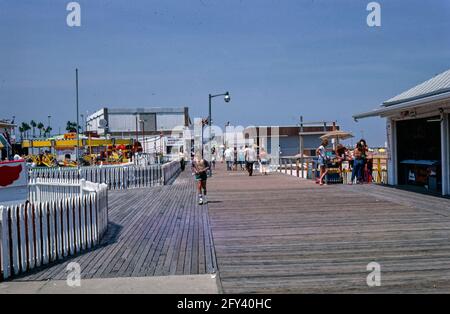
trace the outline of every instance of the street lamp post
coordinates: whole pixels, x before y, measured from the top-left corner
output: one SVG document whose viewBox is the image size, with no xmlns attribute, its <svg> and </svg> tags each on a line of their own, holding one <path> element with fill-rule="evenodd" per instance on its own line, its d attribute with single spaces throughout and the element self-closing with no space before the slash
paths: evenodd
<svg viewBox="0 0 450 314">
<path fill-rule="evenodd" d="M 77 117 L 76 121 L 77 125 L 76 126 L 76 136 L 77 140 L 76 149 L 76 158 L 77 166 L 79 166 L 79 146 L 80 142 L 79 131 L 79 104 L 78 85 L 78 69 L 76 69 L 76 113 Z"/>
<path fill-rule="evenodd" d="M 208 122 L 209 134 L 208 139 L 210 144 L 212 140 L 212 99 L 216 97 L 224 96 L 224 101 L 227 103 L 231 101 L 231 98 L 229 92 L 227 91 L 226 93 L 211 95 L 213 94 L 209 94 L 209 109 Z M 212 169 L 210 169 L 210 173 L 212 176 Z M 207 148 L 211 150 L 211 147 L 209 147 Z"/>
</svg>

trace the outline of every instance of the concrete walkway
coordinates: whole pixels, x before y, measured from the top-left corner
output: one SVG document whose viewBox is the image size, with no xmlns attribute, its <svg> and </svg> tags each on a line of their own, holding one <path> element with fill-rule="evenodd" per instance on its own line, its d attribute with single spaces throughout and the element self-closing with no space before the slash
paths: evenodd
<svg viewBox="0 0 450 314">
<path fill-rule="evenodd" d="M 81 287 L 70 287 L 65 280 L 33 281 L 15 281 L 0 284 L 0 294 L 219 294 L 216 275 L 189 275 L 187 276 L 171 276 L 149 277 L 114 278 L 100 279 L 81 279 Z"/>
</svg>

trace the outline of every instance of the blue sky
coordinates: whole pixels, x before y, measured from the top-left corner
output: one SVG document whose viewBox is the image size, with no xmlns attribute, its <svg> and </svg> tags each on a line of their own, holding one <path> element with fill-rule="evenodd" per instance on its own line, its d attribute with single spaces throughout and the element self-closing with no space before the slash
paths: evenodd
<svg viewBox="0 0 450 314">
<path fill-rule="evenodd" d="M 302 114 L 306 121 L 335 120 L 358 137 L 363 133 L 371 145 L 383 145 L 385 141 L 385 123 L 378 118 L 352 122 L 352 114 L 372 109 L 385 100 L 445 70 L 450 68 L 450 1 L 392 0 L 379 1 L 382 11 L 382 27 L 370 28 L 366 23 L 368 0 L 166 0 L 162 1 L 142 0 L 125 1 L 113 0 L 80 0 L 83 24 L 79 29 L 66 26 L 66 6 L 69 1 L 51 0 L 0 0 L 0 119 L 16 116 L 18 121 L 40 120 L 46 123 L 48 114 L 52 115 L 53 127 L 63 126 L 68 119 L 75 120 L 74 68 L 78 67 L 80 72 L 80 112 L 92 112 L 102 107 L 189 106 L 193 117 L 207 116 L 208 93 L 230 91 L 233 100 L 228 104 L 215 98 L 213 113 L 214 122 L 222 126 L 227 120 L 237 125 L 295 125 Z"/>
</svg>

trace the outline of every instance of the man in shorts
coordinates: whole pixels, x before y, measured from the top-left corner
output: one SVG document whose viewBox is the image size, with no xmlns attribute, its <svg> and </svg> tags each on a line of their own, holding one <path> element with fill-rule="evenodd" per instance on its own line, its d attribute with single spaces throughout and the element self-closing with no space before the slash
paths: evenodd
<svg viewBox="0 0 450 314">
<path fill-rule="evenodd" d="M 202 158 L 201 154 L 196 154 L 196 155 L 192 163 L 192 170 L 194 175 L 197 182 L 197 190 L 199 197 L 198 202 L 200 206 L 207 203 L 206 197 L 207 193 L 207 179 L 208 175 L 207 174 L 210 168 L 209 163 L 203 158 Z"/>
</svg>

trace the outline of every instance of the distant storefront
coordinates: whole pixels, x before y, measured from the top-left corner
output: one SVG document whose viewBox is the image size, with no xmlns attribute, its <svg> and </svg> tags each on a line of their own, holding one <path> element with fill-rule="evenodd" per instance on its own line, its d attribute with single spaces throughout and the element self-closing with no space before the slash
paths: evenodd
<svg viewBox="0 0 450 314">
<path fill-rule="evenodd" d="M 259 147 L 265 148 L 269 154 L 277 153 L 270 151 L 276 146 L 278 146 L 281 157 L 290 157 L 295 156 L 301 153 L 306 156 L 315 156 L 315 151 L 321 144 L 321 136 L 333 130 L 339 130 L 339 126 L 334 122 L 318 122 L 314 123 L 302 123 L 298 126 L 259 126 L 247 128 L 245 132 L 249 134 L 249 138 Z M 272 145 L 275 140 L 278 145 Z"/>
<path fill-rule="evenodd" d="M 423 83 L 416 86 L 383 103 L 381 107 L 370 112 L 354 115 L 355 120 L 368 117 L 379 116 L 387 119 L 387 136 L 389 152 L 388 173 L 390 184 L 409 187 L 414 190 L 423 191 L 450 196 L 450 155 L 449 151 L 450 141 L 449 115 L 450 111 L 450 69 Z"/>
</svg>

